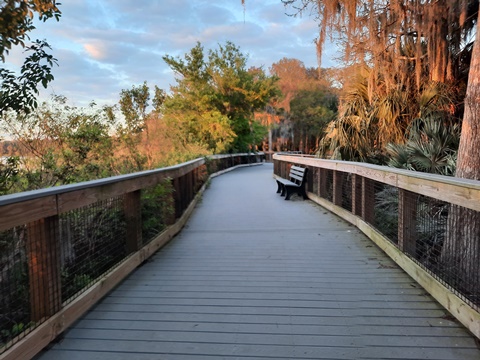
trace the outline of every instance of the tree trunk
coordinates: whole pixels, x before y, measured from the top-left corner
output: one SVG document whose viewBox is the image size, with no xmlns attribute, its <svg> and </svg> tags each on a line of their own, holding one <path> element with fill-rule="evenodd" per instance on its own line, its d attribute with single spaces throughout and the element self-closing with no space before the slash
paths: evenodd
<svg viewBox="0 0 480 360">
<path fill-rule="evenodd" d="M 480 213 L 460 206 L 452 205 L 449 213 L 447 235 L 442 251 L 442 263 L 446 267 L 448 282 L 461 290 L 476 303 L 480 303 Z M 457 163 L 456 176 L 471 179 L 480 180 L 480 42 L 475 41 L 472 54 L 465 104 L 465 108 Z M 477 40 L 480 33 L 480 21 L 477 21 Z"/>
<path fill-rule="evenodd" d="M 436 82 L 444 83 L 446 80 L 446 76 L 449 53 L 448 48 L 448 26 L 447 19 L 442 16 L 438 21 L 436 27 L 435 38 L 429 39 L 432 43 L 432 48 L 430 56 L 432 57 L 433 62 L 431 68 L 431 79 Z M 439 9 L 442 10 L 443 6 Z"/>
</svg>

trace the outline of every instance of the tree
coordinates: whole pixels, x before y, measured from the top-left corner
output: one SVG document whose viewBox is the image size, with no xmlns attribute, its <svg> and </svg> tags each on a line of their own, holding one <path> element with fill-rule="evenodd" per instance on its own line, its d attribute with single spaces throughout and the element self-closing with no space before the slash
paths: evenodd
<svg viewBox="0 0 480 360">
<path fill-rule="evenodd" d="M 149 125 L 147 121 L 147 109 L 149 105 L 150 95 L 150 90 L 146 81 L 141 86 L 133 86 L 128 90 L 123 89 L 120 94 L 120 98 L 119 102 L 120 108 L 125 120 L 125 126 L 121 125 L 117 127 L 117 133 L 125 144 L 132 158 L 136 164 L 136 171 L 143 170 L 145 163 L 149 169 L 152 165 L 152 157 L 150 149 L 150 136 Z M 142 141 L 142 134 L 145 134 L 144 138 L 146 150 L 144 155 L 140 152 L 139 145 Z M 160 106 L 160 93 L 156 87 L 155 105 Z"/>
<path fill-rule="evenodd" d="M 278 85 L 283 95 L 271 106 L 275 108 L 280 120 L 276 130 L 277 142 L 282 142 L 288 138 L 289 146 L 297 150 L 302 150 L 308 153 L 318 145 L 318 140 L 322 135 L 324 128 L 323 122 L 326 118 L 330 121 L 337 108 L 337 91 L 333 88 L 329 69 L 322 69 L 306 68 L 300 60 L 289 58 L 284 58 L 271 66 L 270 72 L 279 78 Z M 328 114 L 322 114 L 319 107 L 324 105 L 328 106 L 324 110 L 333 112 Z M 290 107 L 295 105 L 295 111 Z"/>
<path fill-rule="evenodd" d="M 58 21 L 61 15 L 58 5 L 61 5 L 55 0 L 10 0 L 8 1 L 3 1 L 0 10 L 0 57 L 3 62 L 5 61 L 5 56 L 14 45 L 18 45 L 25 46 L 25 40 L 30 38 L 27 33 L 35 29 L 33 22 L 34 13 L 38 14 L 40 20 L 44 22 L 53 17 Z"/>
<path fill-rule="evenodd" d="M 282 95 L 281 99 L 277 102 L 276 107 L 281 108 L 286 112 L 290 112 L 290 103 L 297 93 L 302 90 L 310 90 L 315 87 L 310 80 L 305 66 L 302 61 L 292 58 L 283 58 L 270 66 L 270 73 L 278 77 L 278 85 Z"/>
<path fill-rule="evenodd" d="M 366 130 L 372 141 L 359 139 L 358 145 L 366 145 L 366 149 L 356 149 L 349 143 L 351 157 L 340 157 L 344 159 L 360 158 L 364 160 L 370 158 L 366 153 L 384 154 L 384 146 L 390 142 L 403 142 L 405 131 L 418 114 L 409 113 L 412 99 L 419 99 L 425 91 L 438 85 L 448 87 L 451 91 L 447 96 L 453 99 L 451 106 L 459 120 L 462 116 L 464 91 L 472 46 L 471 34 L 475 27 L 478 10 L 478 0 L 461 0 L 453 2 L 437 1 L 369 0 L 281 0 L 294 17 L 307 12 L 316 16 L 319 26 L 319 35 L 316 41 L 319 60 L 327 36 L 336 38 L 344 51 L 344 59 L 350 71 L 360 71 L 361 77 L 363 69 L 368 69 L 368 76 L 362 81 L 365 85 L 364 101 L 350 103 L 348 90 L 341 96 L 339 125 L 331 124 L 328 139 L 339 144 L 349 137 L 337 138 L 343 134 L 361 135 Z M 355 109 L 354 104 L 367 107 Z M 369 115 L 363 119 L 360 114 Z M 458 101 L 453 97 L 458 94 Z M 374 140 L 376 136 L 380 142 Z"/>
<path fill-rule="evenodd" d="M 308 11 L 316 15 L 319 25 L 319 35 L 316 41 L 318 54 L 320 60 L 326 38 L 335 34 L 342 41 L 346 62 L 365 63 L 373 67 L 372 80 L 382 77 L 388 90 L 401 84 L 406 88 L 420 89 L 423 80 L 441 82 L 458 79 L 463 57 L 461 56 L 472 30 L 475 26 L 478 1 L 472 0 L 464 0 L 452 2 L 415 0 L 411 1 L 355 0 L 281 0 L 285 5 L 293 10 L 294 16 Z"/>
<path fill-rule="evenodd" d="M 4 69 L 0 69 L 1 86 L 0 91 L 0 115 L 9 110 L 29 112 L 36 108 L 37 104 L 36 98 L 39 84 L 46 88 L 48 83 L 54 79 L 50 69 L 57 61 L 45 51 L 50 48 L 47 42 L 38 40 L 26 48 L 31 53 L 26 59 L 21 69 L 21 75 L 17 76 L 14 72 Z M 25 40 L 29 38 L 28 33 L 34 29 L 33 21 L 34 13 L 38 14 L 39 20 L 44 21 L 54 17 L 58 22 L 61 14 L 56 0 L 11 0 L 2 2 L 0 9 L 0 59 L 5 63 L 5 57 L 14 44 L 25 47 Z"/>
<path fill-rule="evenodd" d="M 267 76 L 262 69 L 257 68 L 247 69 L 247 57 L 232 42 L 228 42 L 224 45 L 219 45 L 217 49 L 208 51 L 208 58 L 199 42 L 183 59 L 167 56 L 163 58 L 177 75 L 177 85 L 171 88 L 172 96 L 165 98 L 163 116 L 165 121 L 171 124 L 172 134 L 177 139 L 177 143 L 185 150 L 193 145 L 198 149 L 208 152 L 243 151 L 251 150 L 265 135 L 265 129 L 254 119 L 254 111 L 265 106 L 271 98 L 277 95 L 276 78 Z"/>
<path fill-rule="evenodd" d="M 54 96 L 51 101 L 42 103 L 36 110 L 28 114 L 21 113 L 17 114 L 13 113 L 4 116 L 0 131 L 7 133 L 12 137 L 16 144 L 17 149 L 16 153 L 19 157 L 15 175 L 17 180 L 16 184 L 8 190 L 17 191 L 23 191 L 95 179 L 114 175 L 114 145 L 109 133 L 112 125 L 111 120 L 105 110 L 97 108 L 93 102 L 88 109 L 72 107 L 67 104 L 67 99 L 62 96 Z"/>
<path fill-rule="evenodd" d="M 444 124 L 435 117 L 428 117 L 415 120 L 408 129 L 408 141 L 404 144 L 388 144 L 387 149 L 389 156 L 388 165 L 393 167 L 416 171 L 452 176 L 455 172 L 457 153 L 460 136 L 460 129 L 458 124 Z"/>
<path fill-rule="evenodd" d="M 304 90 L 297 93 L 290 103 L 290 109 L 291 119 L 295 129 L 298 133 L 297 137 L 299 144 L 293 146 L 306 153 L 311 153 L 313 149 L 318 149 L 320 139 L 322 136 L 328 123 L 332 121 L 336 116 L 338 103 L 336 95 L 332 92 L 325 89 L 319 89 L 315 90 Z"/>
<path fill-rule="evenodd" d="M 51 55 L 47 53 L 45 49 L 50 49 L 49 45 L 44 41 L 37 41 L 26 49 L 32 53 L 26 59 L 21 68 L 21 75 L 17 76 L 14 72 L 4 69 L 0 69 L 0 78 L 2 82 L 0 92 L 0 116 L 7 111 L 17 111 L 30 112 L 37 107 L 37 102 L 36 98 L 39 93 L 37 88 L 40 82 L 45 89 L 54 78 L 50 71 L 53 65 L 57 63 L 55 58 Z"/>
<path fill-rule="evenodd" d="M 457 206 L 451 206 L 448 221 L 449 230 L 442 251 L 442 263 L 456 275 L 451 281 L 461 288 L 469 296 L 478 300 L 478 284 L 480 284 L 480 216 L 478 212 L 465 207 Z M 480 180 L 480 45 L 479 41 L 480 27 L 480 17 L 477 23 L 477 37 L 473 48 L 471 64 L 465 102 L 465 109 L 462 126 L 456 171 L 455 176 L 463 178 Z"/>
</svg>

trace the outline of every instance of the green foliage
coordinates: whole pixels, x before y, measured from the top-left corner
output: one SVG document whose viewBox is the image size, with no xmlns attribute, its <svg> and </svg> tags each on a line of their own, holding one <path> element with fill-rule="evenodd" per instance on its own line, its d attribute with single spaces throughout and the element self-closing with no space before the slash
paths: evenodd
<svg viewBox="0 0 480 360">
<path fill-rule="evenodd" d="M 62 243 L 65 249 L 63 255 L 65 259 L 62 268 L 62 299 L 68 299 L 90 284 L 125 258 L 126 254 L 125 240 L 126 236 L 126 228 L 124 212 L 119 201 L 109 199 L 90 207 L 81 209 L 62 214 L 60 219 Z"/>
<path fill-rule="evenodd" d="M 68 106 L 64 97 L 57 96 L 49 103 L 44 103 L 34 112 L 30 114 L 10 114 L 4 117 L 2 130 L 13 135 L 18 145 L 20 154 L 17 167 L 9 167 L 8 178 L 18 180 L 14 186 L 7 186 L 8 191 L 20 191 L 40 188 L 89 180 L 114 175 L 113 158 L 114 149 L 112 139 L 109 133 L 112 125 L 111 120 L 105 110 L 96 108 L 94 103 L 87 110 Z"/>
<path fill-rule="evenodd" d="M 224 45 L 219 45 L 218 49 L 209 51 L 207 58 L 200 42 L 186 54 L 183 59 L 165 56 L 163 60 L 177 73 L 177 85 L 172 88 L 172 95 L 165 99 L 164 119 L 173 131 L 172 135 L 180 147 L 184 148 L 189 144 L 193 144 L 210 152 L 217 153 L 229 151 L 244 151 L 251 150 L 256 143 L 264 136 L 265 130 L 255 122 L 253 114 L 255 110 L 264 107 L 272 97 L 277 96 L 276 78 L 267 76 L 262 69 L 246 69 L 247 58 L 232 42 L 228 42 Z"/>
<path fill-rule="evenodd" d="M 158 86 L 155 86 L 154 91 L 154 97 L 152 101 L 154 107 L 154 111 L 158 113 L 161 113 L 163 106 L 167 96 L 165 91 L 162 89 L 158 88 Z"/>
<path fill-rule="evenodd" d="M 150 91 L 146 81 L 140 86 L 134 86 L 129 90 L 122 90 L 120 94 L 120 109 L 124 117 L 124 122 L 117 124 L 116 132 L 120 141 L 129 154 L 128 158 L 123 159 L 132 166 L 129 171 L 140 171 L 146 168 L 153 168 L 152 142 L 156 139 L 152 139 L 151 128 L 151 122 L 157 117 L 148 115 L 147 108 L 149 107 Z M 161 112 L 166 95 L 164 91 L 155 85 L 153 102 L 154 108 L 152 114 Z"/>
<path fill-rule="evenodd" d="M 325 132 L 326 126 L 337 116 L 338 101 L 337 97 L 332 93 L 323 89 L 317 89 L 315 90 L 302 90 L 297 93 L 290 103 L 290 117 L 295 128 L 299 132 L 301 139 L 316 138 Z"/>
<path fill-rule="evenodd" d="M 33 22 L 34 13 L 38 14 L 40 20 L 44 22 L 53 17 L 58 21 L 61 15 L 58 5 L 62 5 L 55 0 L 10 0 L 8 1 L 2 1 L 0 8 L 0 59 L 5 62 L 5 56 L 12 47 L 12 45 L 21 45 L 23 48 L 25 40 L 29 38 L 27 33 L 35 29 Z"/>
<path fill-rule="evenodd" d="M 18 156 L 13 156 L 6 158 L 6 162 L 0 162 L 0 196 L 9 193 L 9 192 L 19 180 L 19 164 L 20 160 Z"/>
<path fill-rule="evenodd" d="M 4 344 L 23 332 L 30 326 L 29 322 L 30 318 L 30 302 L 28 272 L 27 261 L 18 246 L 21 242 L 21 237 L 25 235 L 15 231 L 15 230 L 6 231 L 0 232 L 1 255 L 2 277 L 2 288 L 7 290 L 0 293 L 0 343 Z"/>
<path fill-rule="evenodd" d="M 121 111 L 124 116 L 128 132 L 134 134 L 142 132 L 145 126 L 146 111 L 149 104 L 150 96 L 149 89 L 145 80 L 143 85 L 137 87 L 133 85 L 131 90 L 122 90 L 120 94 L 120 100 L 119 102 Z"/>
<path fill-rule="evenodd" d="M 375 227 L 379 229 L 384 235 L 393 240 L 397 240 L 398 230 L 398 189 L 392 186 L 385 185 L 380 190 L 375 193 Z"/>
<path fill-rule="evenodd" d="M 344 93 L 341 100 L 338 117 L 328 124 L 325 137 L 322 140 L 318 155 L 321 157 L 331 157 L 338 160 L 365 160 L 373 150 L 374 146 L 373 135 L 374 131 L 370 128 L 371 112 L 371 107 L 369 102 L 367 74 L 359 70 L 351 82 L 344 87 Z"/>
<path fill-rule="evenodd" d="M 61 274 L 61 281 L 64 285 L 62 289 L 62 296 L 64 299 L 68 299 L 82 290 L 88 286 L 93 283 L 93 279 L 89 275 L 85 274 L 70 274 L 67 270 L 63 270 Z"/>
<path fill-rule="evenodd" d="M 62 298 L 66 300 L 84 289 L 88 286 L 93 283 L 93 279 L 89 275 L 85 274 L 71 274 L 65 269 L 63 269 L 61 275 L 61 280 L 63 285 L 62 288 Z"/>
<path fill-rule="evenodd" d="M 388 165 L 394 167 L 417 171 L 453 176 L 455 173 L 456 157 L 460 138 L 460 130 L 458 125 L 454 124 L 445 123 L 443 119 L 427 118 L 425 119 L 418 119 L 412 123 L 408 130 L 409 138 L 405 144 L 388 144 L 387 148 L 390 158 Z"/>
<path fill-rule="evenodd" d="M 4 114 L 7 110 L 30 112 L 37 107 L 36 97 L 39 92 L 37 87 L 40 82 L 45 89 L 54 78 L 50 70 L 54 64 L 57 64 L 56 59 L 51 55 L 47 53 L 45 49 L 49 49 L 50 47 L 47 42 L 38 40 L 26 49 L 32 52 L 26 59 L 21 68 L 21 75 L 17 76 L 14 72 L 6 69 L 0 69 L 1 88 L 0 89 L 0 115 Z"/>
<path fill-rule="evenodd" d="M 30 328 L 34 326 L 36 324 L 33 322 L 26 323 L 20 322 L 18 323 L 14 323 L 11 328 L 12 329 L 2 329 L 0 332 L 0 336 L 2 340 L 0 343 L 0 346 L 4 345 L 5 343 L 26 331 Z"/>
<path fill-rule="evenodd" d="M 384 163 L 387 152 L 387 145 L 392 148 L 391 144 L 403 144 L 408 136 L 409 129 L 417 118 L 436 118 L 441 122 L 450 123 L 454 121 L 452 111 L 458 101 L 458 88 L 434 82 L 424 84 L 420 92 L 410 93 L 400 86 L 385 92 L 370 93 L 371 70 L 361 66 L 345 86 L 338 117 L 327 126 L 327 131 L 319 154 L 322 158 L 330 156 L 336 159 Z M 398 157 L 406 156 L 398 150 Z M 428 151 L 435 151 L 439 149 L 424 149 Z M 380 84 L 383 80 L 378 80 Z M 422 146 L 427 145 L 418 143 Z"/>
<path fill-rule="evenodd" d="M 57 60 L 45 50 L 51 48 L 46 41 L 35 40 L 27 49 L 30 54 L 25 60 L 21 68 L 21 73 L 17 76 L 14 72 L 4 69 L 0 69 L 0 78 L 1 82 L 0 93 L 0 116 L 9 110 L 25 112 L 30 112 L 37 107 L 38 84 L 40 84 L 45 88 L 54 78 L 51 73 L 51 69 Z M 4 62 L 5 56 L 14 45 L 25 47 L 25 40 L 29 38 L 28 33 L 34 29 L 33 22 L 34 13 L 38 14 L 40 20 L 45 21 L 51 18 L 59 20 L 61 13 L 58 8 L 56 0 L 12 0 L 3 2 L 0 7 L 0 59 Z"/>
<path fill-rule="evenodd" d="M 173 197 L 174 190 L 170 179 L 166 179 L 165 181 L 151 188 L 145 189 L 142 192 L 141 198 L 142 204 L 142 237 L 145 242 L 150 240 L 157 235 L 170 223 L 175 212 Z"/>
</svg>

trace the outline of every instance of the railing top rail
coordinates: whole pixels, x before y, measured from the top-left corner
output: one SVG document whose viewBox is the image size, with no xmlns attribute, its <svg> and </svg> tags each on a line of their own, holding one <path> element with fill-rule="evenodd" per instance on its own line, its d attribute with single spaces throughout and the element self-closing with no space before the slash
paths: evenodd
<svg viewBox="0 0 480 360">
<path fill-rule="evenodd" d="M 237 156 L 262 155 L 264 153 L 236 153 L 238 154 L 218 155 L 212 155 L 205 158 L 199 158 L 186 162 L 172 166 L 151 170 L 142 171 L 128 174 L 114 176 L 101 179 L 88 181 L 42 189 L 29 191 L 7 195 L 0 196 L 0 206 L 27 201 L 49 196 L 55 195 L 107 185 L 154 175 L 174 176 L 175 173 L 183 169 L 196 167 L 204 164 L 206 158 L 213 159 L 219 159 Z"/>
<path fill-rule="evenodd" d="M 377 181 L 420 194 L 453 203 L 454 204 L 480 211 L 480 181 L 440 175 L 417 172 L 408 170 L 357 162 L 353 162 L 321 159 L 319 158 L 308 158 L 292 155 L 281 155 L 277 154 L 272 157 L 276 160 L 292 162 L 302 165 L 322 168 L 355 174 Z"/>
<path fill-rule="evenodd" d="M 203 157 L 180 164 L 168 167 L 158 169 L 142 171 L 123 175 L 119 175 L 101 179 L 81 182 L 77 183 L 48 188 L 17 193 L 8 195 L 0 196 L 0 206 L 39 198 L 54 195 L 101 186 L 110 184 L 144 177 L 158 174 L 175 172 L 177 170 L 194 165 L 198 166 L 204 163 Z"/>
</svg>

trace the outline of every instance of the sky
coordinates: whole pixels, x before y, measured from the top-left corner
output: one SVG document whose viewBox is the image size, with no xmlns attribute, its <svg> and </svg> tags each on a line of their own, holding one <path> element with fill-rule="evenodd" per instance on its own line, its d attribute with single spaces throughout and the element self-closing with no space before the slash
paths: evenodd
<svg viewBox="0 0 480 360">
<path fill-rule="evenodd" d="M 271 65 L 285 57 L 301 60 L 307 67 L 317 67 L 317 61 L 314 40 L 318 33 L 318 27 L 313 17 L 305 14 L 301 17 L 286 16 L 293 11 L 284 7 L 280 0 L 247 0 L 244 8 L 239 0 L 64 0 L 59 7 L 62 13 L 59 23 L 52 19 L 45 22 L 35 22 L 37 29 L 30 33 L 30 39 L 46 39 L 52 48 L 52 53 L 60 65 L 53 69 L 54 80 L 46 91 L 41 92 L 42 99 L 48 98 L 51 94 L 67 96 L 70 104 L 76 106 L 85 106 L 92 102 L 102 105 L 112 105 L 118 102 L 120 91 L 146 82 L 153 90 L 154 84 L 166 90 L 175 83 L 174 74 L 162 59 L 164 55 L 183 57 L 199 41 L 206 50 L 216 48 L 227 41 L 233 42 L 243 53 L 248 55 L 248 66 L 262 66 L 267 72 Z M 22 64 L 25 54 L 21 48 L 16 48 L 10 53 L 4 66 L 13 70 Z M 336 54 L 333 46 L 326 45 L 322 61 L 322 67 L 334 66 Z"/>
</svg>

